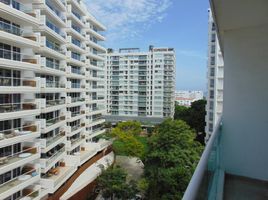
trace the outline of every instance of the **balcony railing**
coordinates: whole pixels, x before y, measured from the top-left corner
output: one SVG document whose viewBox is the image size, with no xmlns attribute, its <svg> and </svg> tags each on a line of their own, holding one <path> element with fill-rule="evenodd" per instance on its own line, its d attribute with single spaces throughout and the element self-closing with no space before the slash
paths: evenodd
<svg viewBox="0 0 268 200">
<path fill-rule="evenodd" d="M 49 9 L 54 13 L 64 22 L 65 22 L 65 21 L 64 17 L 62 17 L 59 11 L 52 6 L 48 0 L 46 0 L 46 4 Z"/>
<path fill-rule="evenodd" d="M 9 23 L 8 23 L 1 21 L 0 22 L 0 30 L 10 33 L 14 34 L 15 35 L 21 36 L 23 32 L 23 30 L 19 27 L 16 26 Z"/>
<path fill-rule="evenodd" d="M 32 58 L 35 56 L 27 54 L 26 54 L 19 52 L 5 49 L 1 48 L 0 49 L 0 58 L 10 60 L 25 62 L 34 64 L 38 64 L 37 63 L 36 59 Z"/>
<path fill-rule="evenodd" d="M 82 127 L 81 126 L 79 123 L 79 125 L 73 126 L 72 125 L 71 130 L 72 132 L 77 130 Z"/>
<path fill-rule="evenodd" d="M 12 112 L 16 112 L 24 110 L 32 110 L 36 109 L 36 104 L 32 103 L 28 103 L 24 102 L 26 103 L 8 103 L 0 104 L 0 113 Z"/>
<path fill-rule="evenodd" d="M 46 120 L 46 125 L 49 126 L 53 125 L 63 120 L 63 118 L 61 117 L 57 117 L 55 118 L 54 118 Z"/>
<path fill-rule="evenodd" d="M 56 62 L 46 59 L 46 67 L 48 67 L 54 69 L 60 70 L 60 66 L 59 62 Z"/>
<path fill-rule="evenodd" d="M 32 87 L 36 87 L 36 81 L 27 79 L 25 78 L 8 77 L 0 77 L 0 86 L 9 87 L 9 86 L 13 87 L 26 86 Z"/>
<path fill-rule="evenodd" d="M 46 81 L 46 87 L 51 88 L 63 88 L 66 86 L 64 84 L 60 84 L 60 82 L 58 81 Z"/>
<path fill-rule="evenodd" d="M 65 152 L 65 147 L 62 147 L 62 148 L 56 151 L 56 153 L 51 156 L 52 157 L 47 158 L 46 163 L 46 165 L 48 165 L 52 163 L 54 161 L 61 155 Z"/>
<path fill-rule="evenodd" d="M 17 186 L 30 179 L 33 177 L 38 175 L 38 172 L 37 174 L 36 169 L 32 169 L 22 174 L 21 175 L 11 179 L 11 180 L 8 181 L 0 185 L 0 194 L 9 190 L 15 187 L 14 186 L 14 185 Z"/>
<path fill-rule="evenodd" d="M 77 102 L 81 102 L 85 101 L 85 98 L 79 97 L 73 97 L 75 98 L 71 98 L 71 102 L 73 103 Z"/>
<path fill-rule="evenodd" d="M 217 181 L 219 177 L 219 171 L 220 151 L 221 129 L 222 124 L 221 123 L 221 117 L 220 119 L 215 127 L 215 129 L 210 138 L 202 155 L 194 173 L 188 186 L 184 194 L 183 199 L 184 200 L 207 199 L 216 199 L 217 189 Z"/>
<path fill-rule="evenodd" d="M 75 111 L 77 112 L 72 112 L 71 115 L 71 117 L 75 117 L 81 114 L 81 112 L 79 111 Z"/>
<path fill-rule="evenodd" d="M 62 54 L 65 54 L 63 50 L 61 49 L 59 45 L 48 40 L 46 40 L 46 46 L 49 48 Z"/>
<path fill-rule="evenodd" d="M 49 107 L 58 105 L 62 105 L 65 104 L 65 99 L 56 99 L 54 100 L 50 100 L 46 101 L 46 106 Z"/>
<path fill-rule="evenodd" d="M 19 152 L 11 154 L 11 155 L 0 157 L 0 167 L 4 166 L 5 165 L 11 164 L 20 160 L 22 160 L 28 157 L 32 156 L 32 155 L 37 153 L 37 148 L 35 147 L 31 147 L 33 148 L 29 148 Z"/>
<path fill-rule="evenodd" d="M 30 15 L 34 14 L 32 13 L 32 9 L 14 0 L 10 0 L 8 1 L 4 0 L 0 0 L 0 2 L 10 6 L 11 7 L 18 10 L 28 14 L 32 14 Z"/>
<path fill-rule="evenodd" d="M 47 147 L 60 139 L 64 137 L 63 135 L 59 133 L 59 134 L 53 137 L 47 138 L 43 138 L 41 139 L 46 139 L 46 145 Z"/>
<path fill-rule="evenodd" d="M 71 83 L 71 88 L 81 88 L 81 84 L 79 83 Z"/>
<path fill-rule="evenodd" d="M 1 130 L 0 133 L 0 140 L 3 140 L 13 138 L 18 136 L 32 134 L 32 133 L 37 131 L 37 126 L 34 124 L 30 125 L 28 125 L 20 127 L 13 128 L 11 129 Z"/>
</svg>

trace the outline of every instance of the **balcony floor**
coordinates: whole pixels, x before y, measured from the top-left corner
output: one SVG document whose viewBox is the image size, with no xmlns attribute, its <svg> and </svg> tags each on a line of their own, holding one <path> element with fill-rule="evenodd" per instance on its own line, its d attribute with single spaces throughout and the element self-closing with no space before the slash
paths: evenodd
<svg viewBox="0 0 268 200">
<path fill-rule="evenodd" d="M 224 194 L 224 200 L 267 200 L 268 198 L 268 182 L 252 179 L 233 175 L 227 174 L 225 175 Z"/>
</svg>

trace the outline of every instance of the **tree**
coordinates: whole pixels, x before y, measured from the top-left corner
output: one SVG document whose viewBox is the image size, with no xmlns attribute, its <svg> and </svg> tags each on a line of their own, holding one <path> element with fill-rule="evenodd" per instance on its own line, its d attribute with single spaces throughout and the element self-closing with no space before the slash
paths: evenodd
<svg viewBox="0 0 268 200">
<path fill-rule="evenodd" d="M 189 126 L 195 130 L 196 134 L 196 138 L 200 143 L 204 144 L 205 130 L 205 124 L 206 126 L 205 119 L 206 112 L 205 108 L 206 104 L 206 100 L 199 100 L 194 102 L 193 102 L 190 108 L 189 108 L 182 106 L 176 105 L 175 110 L 174 119 L 178 120 L 182 120 L 186 122 Z"/>
<path fill-rule="evenodd" d="M 147 198 L 151 200 L 163 200 L 167 199 L 174 200 L 181 199 L 191 177 L 198 162 L 202 150 L 202 146 L 199 142 L 195 141 L 195 134 L 189 126 L 184 121 L 167 119 L 157 127 L 156 134 L 152 136 L 149 142 L 149 150 L 145 160 L 145 176 L 148 182 Z"/>
<path fill-rule="evenodd" d="M 145 147 L 143 143 L 139 140 L 137 139 L 140 132 L 142 131 L 140 123 L 135 121 L 128 121 L 126 122 L 121 122 L 111 131 L 110 135 L 114 137 L 115 139 L 113 143 L 113 149 L 115 153 L 115 155 L 122 155 L 136 157 L 142 158 L 144 156 L 145 152 Z"/>
<path fill-rule="evenodd" d="M 128 183 L 127 182 L 126 177 L 127 179 L 127 174 L 124 170 L 117 166 L 117 167 L 112 168 L 108 168 L 108 169 L 103 171 L 101 175 L 97 178 L 97 186 L 102 192 L 102 196 L 107 199 L 120 199 L 125 200 L 134 198 L 137 193 L 138 192 L 136 183 L 132 181 Z"/>
<path fill-rule="evenodd" d="M 122 122 L 118 123 L 117 128 L 124 132 L 124 133 L 129 134 L 135 136 L 140 134 L 142 130 L 141 125 L 141 123 L 137 121 L 125 121 L 127 122 Z"/>
</svg>

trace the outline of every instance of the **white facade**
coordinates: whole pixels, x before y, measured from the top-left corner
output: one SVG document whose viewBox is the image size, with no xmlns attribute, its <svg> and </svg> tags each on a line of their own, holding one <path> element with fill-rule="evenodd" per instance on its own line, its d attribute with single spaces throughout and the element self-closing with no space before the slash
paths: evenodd
<svg viewBox="0 0 268 200">
<path fill-rule="evenodd" d="M 149 52 L 140 52 L 139 49 L 120 49 L 119 52 L 109 52 L 106 54 L 107 70 L 107 113 L 111 120 L 138 120 L 145 121 L 147 120 L 153 122 L 154 120 L 158 121 L 168 117 L 173 117 L 174 113 L 175 83 L 175 68 L 176 70 L 175 52 L 173 48 L 154 48 L 151 46 Z"/>
<path fill-rule="evenodd" d="M 207 100 L 206 113 L 207 113 L 206 118 L 206 126 L 205 130 L 207 134 L 206 136 L 206 140 L 209 138 L 218 120 L 222 113 L 223 105 L 223 88 L 224 70 L 224 66 L 223 57 L 221 52 L 219 43 L 217 35 L 216 27 L 210 10 L 209 10 L 208 41 L 208 65 L 207 69 L 208 85 L 207 84 L 208 90 Z"/>
<path fill-rule="evenodd" d="M 8 199 L 13 200 L 25 196 L 30 197 L 34 194 L 36 200 L 54 192 L 84 163 L 105 147 L 104 141 L 98 142 L 93 142 L 95 136 L 104 133 L 102 126 L 103 121 L 102 115 L 105 111 L 104 94 L 98 91 L 104 84 L 102 75 L 104 68 L 99 63 L 103 62 L 103 58 L 98 55 L 106 52 L 105 48 L 101 46 L 98 42 L 105 39 L 100 32 L 106 30 L 86 9 L 82 1 L 72 0 L 26 0 L 22 1 L 6 0 L 0 2 L 0 115 L 0 199 Z"/>
<path fill-rule="evenodd" d="M 186 91 L 182 90 L 180 91 L 176 91 L 175 94 L 175 100 L 178 105 L 183 106 L 190 107 L 193 102 L 196 101 L 200 100 L 204 98 L 203 92 L 201 91 Z"/>
</svg>

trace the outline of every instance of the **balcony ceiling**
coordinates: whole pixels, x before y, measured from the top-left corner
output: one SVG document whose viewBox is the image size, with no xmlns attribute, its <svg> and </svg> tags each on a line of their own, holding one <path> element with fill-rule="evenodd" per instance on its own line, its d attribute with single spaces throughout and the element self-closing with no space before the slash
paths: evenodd
<svg viewBox="0 0 268 200">
<path fill-rule="evenodd" d="M 246 28 L 262 26 L 268 26 L 268 0 L 210 0 L 212 10 L 217 26 L 220 37 L 222 41 L 224 32 L 232 30 Z"/>
</svg>

